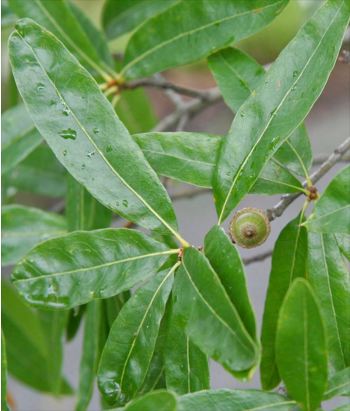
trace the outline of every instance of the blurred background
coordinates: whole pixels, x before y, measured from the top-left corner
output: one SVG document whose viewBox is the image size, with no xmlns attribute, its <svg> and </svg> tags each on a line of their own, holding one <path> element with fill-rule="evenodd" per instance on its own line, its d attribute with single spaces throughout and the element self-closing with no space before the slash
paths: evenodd
<svg viewBox="0 0 350 411">
<path fill-rule="evenodd" d="M 321 154 L 328 154 L 350 134 L 350 78 L 349 65 L 338 61 L 325 89 L 306 120 L 315 158 Z M 268 63 L 274 60 L 281 50 L 286 45 L 306 19 L 321 2 L 321 0 L 292 0 L 280 16 L 266 29 L 239 44 L 241 48 L 253 56 L 261 63 Z M 181 199 L 175 202 L 175 206 L 181 233 L 194 244 L 200 245 L 205 234 L 217 220 L 211 193 L 204 193 L 193 198 Z M 56 399 L 33 391 L 10 377 L 8 387 L 15 404 L 14 410 L 23 411 L 61 411 L 74 409 L 75 397 L 67 397 Z M 200 131 L 221 134 L 225 134 L 229 128 L 233 117 L 232 113 L 222 101 L 206 109 L 186 124 L 185 131 Z M 261 321 L 271 262 L 269 258 L 264 261 L 249 265 L 247 271 L 249 289 L 259 325 Z M 205 61 L 198 64 L 168 71 L 163 75 L 176 84 L 203 89 L 216 85 L 207 67 Z M 82 342 L 82 326 L 78 337 L 65 347 L 64 360 L 64 374 L 73 387 L 77 387 L 79 372 L 79 364 Z M 267 242 L 257 249 L 249 250 L 240 250 L 243 257 L 251 256 L 255 253 L 271 250 L 280 231 L 299 212 L 301 199 L 287 209 L 283 216 L 272 223 L 272 232 Z M 250 383 L 241 384 L 235 380 L 217 364 L 211 363 L 211 380 L 212 388 L 260 388 L 258 372 Z M 10 26 L 3 28 L 2 39 L 2 112 L 10 103 L 13 82 L 9 71 L 6 43 L 11 30 Z M 146 90 L 152 103 L 155 119 L 161 119 L 175 108 L 163 92 L 152 90 Z M 74 0 L 99 27 L 101 11 L 103 4 L 103 0 Z M 34 196 L 20 192 L 16 198 L 16 202 L 33 205 L 46 209 L 54 207 L 57 199 Z M 280 197 L 248 196 L 240 206 L 257 206 L 268 209 L 278 201 Z M 129 35 L 127 35 L 109 44 L 113 53 L 122 53 Z M 332 169 L 317 185 L 321 191 L 342 165 L 340 164 Z M 171 182 L 170 189 L 174 194 L 188 188 L 183 184 Z M 95 393 L 89 409 L 95 411 L 100 410 L 98 394 Z M 345 401 L 340 400 L 326 403 L 325 410 L 331 410 Z M 9 275 L 10 269 L 5 269 L 3 273 L 5 277 Z M 2 1 L 2 7 L 7 5 Z"/>
</svg>

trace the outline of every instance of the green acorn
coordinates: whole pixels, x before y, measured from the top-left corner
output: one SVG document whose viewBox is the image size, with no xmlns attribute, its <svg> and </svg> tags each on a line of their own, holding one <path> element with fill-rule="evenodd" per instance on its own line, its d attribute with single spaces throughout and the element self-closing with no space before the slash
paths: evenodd
<svg viewBox="0 0 350 411">
<path fill-rule="evenodd" d="M 265 212 L 262 210 L 255 208 L 248 207 L 240 210 L 234 215 L 230 225 L 229 230 L 232 241 L 242 247 L 251 248 L 261 245 L 266 240 L 270 233 L 270 223 Z"/>
</svg>

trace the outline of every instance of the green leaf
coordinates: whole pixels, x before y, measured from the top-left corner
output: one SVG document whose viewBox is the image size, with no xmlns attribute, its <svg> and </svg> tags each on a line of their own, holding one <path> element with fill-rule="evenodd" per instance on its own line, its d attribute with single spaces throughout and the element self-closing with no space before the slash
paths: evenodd
<svg viewBox="0 0 350 411">
<path fill-rule="evenodd" d="M 157 173 L 177 180 L 203 187 L 211 187 L 212 177 L 222 137 L 218 136 L 189 132 L 150 132 L 141 134 L 134 134 L 133 137 L 142 150 L 146 158 Z M 254 187 L 252 188 L 251 193 L 268 194 L 296 192 L 302 189 L 301 183 L 287 170 L 276 161 L 273 158 L 267 165 Z"/>
<path fill-rule="evenodd" d="M 40 391 L 54 393 L 56 388 L 53 376 L 50 371 L 52 368 L 52 354 L 47 335 L 47 330 L 39 317 L 38 312 L 32 309 L 25 304 L 16 291 L 11 285 L 4 281 L 2 283 L 2 326 L 7 343 L 6 350 L 8 361 L 8 370 L 15 378 L 35 389 Z M 71 389 L 65 380 L 61 378 L 60 394 L 71 394 Z"/>
<path fill-rule="evenodd" d="M 23 18 L 28 18 L 32 19 L 58 37 L 65 45 L 78 59 L 81 63 L 94 70 L 98 73 L 104 75 L 104 70 L 108 67 L 100 59 L 98 54 L 91 42 L 89 37 L 80 25 L 66 0 L 55 0 L 54 2 L 42 0 L 33 0 L 29 2 L 20 0 L 9 0 L 9 4 L 18 17 Z"/>
<path fill-rule="evenodd" d="M 183 396 L 179 398 L 179 402 L 178 411 L 243 411 L 265 410 L 292 411 L 295 407 L 295 402 L 287 399 L 277 394 L 254 390 L 235 390 L 221 389 L 219 390 L 209 390 Z"/>
<path fill-rule="evenodd" d="M 73 309 L 69 311 L 67 322 L 66 333 L 66 339 L 68 342 L 74 339 L 78 331 L 84 315 L 85 313 L 86 305 L 82 305 L 77 308 L 78 309 Z"/>
<path fill-rule="evenodd" d="M 173 5 L 178 0 L 125 0 L 123 1 L 107 0 L 104 4 L 102 15 L 102 23 L 108 38 L 112 39 L 133 30 L 138 26 L 145 22 L 149 18 Z"/>
<path fill-rule="evenodd" d="M 346 396 L 350 396 L 350 368 L 348 367 L 338 372 L 331 377 L 329 381 L 327 390 L 324 394 L 323 400 L 326 400 L 334 397 L 343 395 Z"/>
<path fill-rule="evenodd" d="M 183 394 L 203 390 L 209 388 L 209 372 L 207 356 L 201 352 L 199 348 L 191 341 L 185 332 L 185 323 L 179 314 L 177 304 L 172 304 L 168 328 L 164 355 L 166 384 L 166 388 L 179 394 Z"/>
<path fill-rule="evenodd" d="M 339 249 L 334 235 L 328 234 L 309 233 L 308 238 L 308 267 L 307 271 L 309 280 L 317 297 L 320 302 L 322 315 L 326 328 L 327 333 L 328 355 L 332 371 L 339 371 L 350 365 L 350 284 L 349 271 L 344 259 Z"/>
<path fill-rule="evenodd" d="M 282 52 L 266 74 L 264 81 L 240 108 L 233 122 L 229 133 L 222 144 L 213 183 L 216 207 L 220 223 L 225 220 L 230 213 L 255 183 L 264 166 L 282 144 L 304 119 L 317 99 L 324 87 L 337 58 L 349 17 L 349 5 L 343 0 L 326 0 L 311 19 L 302 27 L 294 38 Z M 326 48 L 330 53 L 323 53 Z"/>
<path fill-rule="evenodd" d="M 1 27 L 2 29 L 12 25 L 14 24 L 16 20 L 16 16 L 15 15 L 12 11 L 8 4 L 8 0 L 2 0 L 1 3 Z"/>
<path fill-rule="evenodd" d="M 183 263 L 176 276 L 174 295 L 174 303 L 178 305 L 180 318 L 186 325 L 186 333 L 190 338 L 202 351 L 225 367 L 228 371 L 234 374 L 239 371 L 246 371 L 255 365 L 259 356 L 257 346 L 247 332 L 234 306 L 222 284 L 217 274 L 210 265 L 208 261 L 200 252 L 193 248 L 187 248 L 184 253 Z"/>
<path fill-rule="evenodd" d="M 127 46 L 125 54 L 125 65 L 121 73 L 124 77 L 129 79 L 146 76 L 165 69 L 193 62 L 201 59 L 214 51 L 231 43 L 236 42 L 256 32 L 273 20 L 276 16 L 287 5 L 287 0 L 255 0 L 250 2 L 231 0 L 217 0 L 214 6 L 211 0 L 199 0 L 195 2 L 181 1 L 145 22 L 132 36 Z M 180 20 L 182 24 L 177 24 Z"/>
<path fill-rule="evenodd" d="M 2 119 L 1 133 L 2 133 L 1 151 L 2 159 L 1 174 L 7 173 L 28 156 L 41 142 L 42 138 L 36 129 L 25 108 L 23 105 L 18 105 L 10 109 L 3 114 Z"/>
<path fill-rule="evenodd" d="M 350 181 L 350 166 L 347 166 L 338 173 L 332 180 L 316 203 L 315 208 L 312 214 L 309 218 L 306 223 L 308 230 L 316 232 L 350 234 L 350 190 L 347 189 Z"/>
<path fill-rule="evenodd" d="M 147 279 L 155 273 L 170 254 L 178 253 L 178 250 L 169 250 L 162 244 L 137 231 L 125 229 L 104 229 L 88 232 L 75 232 L 43 243 L 34 248 L 14 269 L 12 278 L 18 290 L 30 304 L 40 307 L 63 308 L 71 308 L 88 302 L 97 299 L 110 297 L 133 287 L 139 282 Z"/>
<path fill-rule="evenodd" d="M 20 191 L 42 195 L 55 198 L 64 196 L 66 190 L 65 171 L 52 152 L 46 145 L 40 145 L 23 161 L 6 176 L 5 183 L 6 184 Z"/>
<path fill-rule="evenodd" d="M 276 360 L 280 374 L 290 396 L 300 404 L 304 410 L 309 411 L 316 410 L 320 403 L 327 384 L 327 351 L 325 331 L 318 302 L 308 282 L 304 279 L 298 277 L 288 291 L 281 307 L 278 322 L 276 338 Z"/>
<path fill-rule="evenodd" d="M 141 388 L 151 362 L 157 339 L 160 324 L 171 289 L 173 281 L 173 275 L 177 264 L 170 269 L 157 274 L 153 279 L 137 291 L 123 307 L 112 327 L 102 354 L 98 374 L 98 382 L 100 390 L 105 400 L 110 404 L 122 404 L 131 400 Z"/>
<path fill-rule="evenodd" d="M 350 261 L 350 235 L 337 234 L 335 235 L 338 246 L 343 255 L 347 258 L 348 261 Z"/>
<path fill-rule="evenodd" d="M 164 188 L 160 183 L 155 173 L 145 160 L 140 150 L 116 115 L 107 99 L 103 96 L 95 82 L 87 72 L 55 37 L 30 20 L 22 20 L 17 23 L 17 31 L 12 34 L 9 41 L 10 58 L 16 82 L 36 126 L 48 143 L 59 160 L 78 181 L 95 197 L 104 205 L 129 220 L 151 229 L 166 228 L 176 236 L 176 220 L 170 200 Z M 45 42 L 45 53 L 40 45 Z"/>
<path fill-rule="evenodd" d="M 176 397 L 170 392 L 159 390 L 147 394 L 140 398 L 134 400 L 127 405 L 123 410 L 126 411 L 177 411 L 177 404 Z"/>
<path fill-rule="evenodd" d="M 82 354 L 80 362 L 80 373 L 78 393 L 78 397 L 75 409 L 77 411 L 86 411 L 92 396 L 95 376 L 97 370 L 99 358 L 99 335 L 101 318 L 102 314 L 101 309 L 102 302 L 99 300 L 90 302 L 87 306 L 85 320 L 83 341 Z"/>
<path fill-rule="evenodd" d="M 214 226 L 208 233 L 205 238 L 204 245 L 204 252 L 214 270 L 217 274 L 225 290 L 236 309 L 246 329 L 254 341 L 257 337 L 256 332 L 256 324 L 254 312 L 250 300 L 246 283 L 246 280 L 243 263 L 237 250 L 225 233 L 223 229 L 218 226 Z"/>
<path fill-rule="evenodd" d="M 263 81 L 265 74 L 264 68 L 251 57 L 238 49 L 228 48 L 209 56 L 208 61 L 209 66 L 217 82 L 226 103 L 233 111 L 237 112 L 250 95 L 254 94 L 256 89 Z M 312 162 L 312 155 L 310 141 L 305 126 L 303 125 L 296 129 L 285 143 L 278 150 L 275 154 L 275 159 L 289 168 L 294 173 L 305 176 L 305 172 L 304 168 L 309 169 Z M 300 164 L 303 163 L 305 167 Z"/>
<path fill-rule="evenodd" d="M 98 29 L 95 26 L 86 14 L 77 6 L 73 2 L 69 2 L 68 4 L 77 21 L 78 21 L 82 29 L 85 33 L 89 40 L 91 45 L 94 47 L 96 52 L 101 60 L 103 61 L 109 66 L 113 67 L 114 63 L 110 51 L 108 47 L 107 40 L 102 32 Z"/>
<path fill-rule="evenodd" d="M 52 391 L 55 395 L 59 395 L 61 390 L 62 383 L 61 378 L 63 358 L 63 339 L 68 317 L 68 312 L 48 311 L 42 311 L 38 310 L 37 314 L 41 324 L 45 337 L 48 353 L 50 357 L 48 364 L 47 371 L 50 376 Z"/>
<path fill-rule="evenodd" d="M 262 348 L 262 355 L 260 371 L 262 387 L 268 391 L 278 385 L 280 378 L 276 364 L 275 340 L 276 334 L 278 317 L 281 306 L 285 296 L 291 284 L 295 278 L 306 276 L 307 244 L 307 231 L 299 225 L 303 220 L 303 216 L 299 216 L 287 224 L 280 234 L 275 244 L 272 257 L 272 265 L 264 310 L 261 338 Z"/>
<path fill-rule="evenodd" d="M 9 408 L 7 402 L 7 360 L 6 351 L 5 338 L 2 330 L 1 333 L 1 410 L 4 411 L 9 411 Z"/>
<path fill-rule="evenodd" d="M 80 230 L 89 230 L 108 227 L 110 225 L 112 216 L 111 211 L 103 206 L 89 194 L 87 190 L 72 177 L 68 176 L 66 204 L 65 210 L 69 231 Z"/>
<path fill-rule="evenodd" d="M 65 219 L 62 216 L 37 209 L 18 205 L 2 206 L 2 265 L 8 265 L 13 264 L 20 260 L 26 253 L 39 243 L 49 238 L 58 236 L 63 234 L 67 231 Z"/>
</svg>

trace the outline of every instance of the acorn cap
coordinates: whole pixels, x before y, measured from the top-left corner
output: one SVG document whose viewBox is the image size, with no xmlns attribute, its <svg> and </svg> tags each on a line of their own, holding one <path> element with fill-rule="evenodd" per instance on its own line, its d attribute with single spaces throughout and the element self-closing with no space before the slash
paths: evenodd
<svg viewBox="0 0 350 411">
<path fill-rule="evenodd" d="M 263 210 L 250 207 L 242 209 L 235 213 L 230 223 L 229 231 L 232 241 L 245 248 L 252 248 L 260 245 L 266 240 L 270 233 L 270 223 L 266 214 Z"/>
</svg>

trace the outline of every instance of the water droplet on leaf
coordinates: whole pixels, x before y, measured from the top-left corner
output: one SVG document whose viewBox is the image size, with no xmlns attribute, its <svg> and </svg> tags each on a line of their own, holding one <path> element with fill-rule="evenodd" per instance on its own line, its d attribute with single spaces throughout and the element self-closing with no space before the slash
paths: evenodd
<svg viewBox="0 0 350 411">
<path fill-rule="evenodd" d="M 114 148 L 110 145 L 109 144 L 106 148 L 106 152 L 108 153 L 112 151 L 113 149 Z"/>
<path fill-rule="evenodd" d="M 93 130 L 94 134 L 98 134 L 99 132 L 99 130 L 96 126 Z"/>
<path fill-rule="evenodd" d="M 70 128 L 66 129 L 65 129 L 59 132 L 59 134 L 62 138 L 66 139 L 70 139 L 75 140 L 76 138 L 76 131 Z"/>
<path fill-rule="evenodd" d="M 91 159 L 93 155 L 94 156 L 95 155 L 95 151 L 91 151 L 93 152 L 89 152 L 87 155 L 87 157 Z"/>
<path fill-rule="evenodd" d="M 128 200 L 123 200 L 122 203 L 124 207 L 128 207 Z"/>
<path fill-rule="evenodd" d="M 38 83 L 36 89 L 38 92 L 42 91 L 45 87 L 43 83 Z"/>
<path fill-rule="evenodd" d="M 66 156 L 67 154 L 67 150 L 63 150 L 63 156 Z"/>
</svg>

